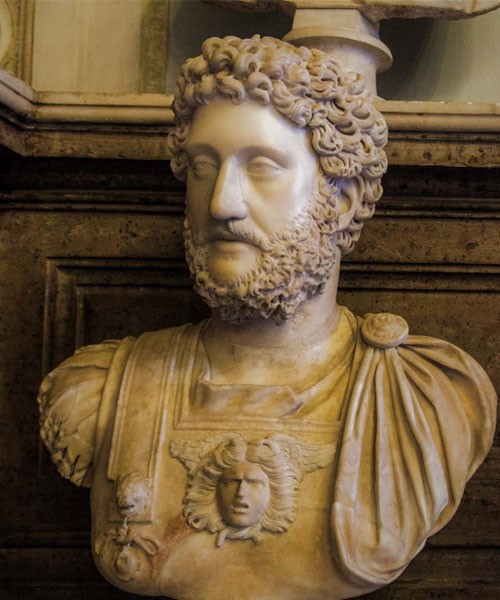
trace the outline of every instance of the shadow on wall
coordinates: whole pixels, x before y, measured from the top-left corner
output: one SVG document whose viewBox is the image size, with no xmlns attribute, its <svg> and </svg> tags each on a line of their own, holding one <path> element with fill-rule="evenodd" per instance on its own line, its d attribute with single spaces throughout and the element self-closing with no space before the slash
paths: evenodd
<svg viewBox="0 0 500 600">
<path fill-rule="evenodd" d="M 432 74 L 422 68 L 421 61 L 423 56 L 434 53 L 432 60 L 437 65 L 442 63 L 444 51 L 444 46 L 435 43 L 434 21 L 430 19 L 395 19 L 383 21 L 380 28 L 380 37 L 393 53 L 393 64 L 390 69 L 378 75 L 377 80 L 378 93 L 383 98 L 389 100 L 421 99 L 410 95 L 409 89 L 416 88 L 421 98 L 432 95 L 436 86 L 436 73 L 433 68 Z M 427 55 L 425 62 L 429 62 Z"/>
<path fill-rule="evenodd" d="M 200 54 L 201 45 L 206 38 L 215 36 L 220 37 L 228 35 L 233 35 L 244 38 L 249 37 L 257 33 L 281 38 L 292 29 L 292 18 L 284 13 L 254 13 L 226 10 L 204 4 L 199 0 L 171 0 L 170 4 L 169 35 L 169 57 L 166 86 L 168 92 L 173 91 L 180 67 L 186 58 Z"/>
<path fill-rule="evenodd" d="M 454 21 L 423 19 L 394 19 L 381 22 L 381 39 L 390 47 L 394 57 L 394 65 L 387 71 L 378 76 L 379 95 L 388 100 L 406 100 L 496 103 L 500 101 L 500 79 L 497 75 L 500 50 L 500 10 L 476 18 Z M 249 37 L 256 33 L 281 38 L 292 29 L 292 17 L 283 13 L 254 13 L 226 10 L 205 4 L 200 0 L 171 0 L 169 26 L 169 56 L 166 83 L 167 94 L 173 92 L 180 67 L 186 58 L 198 55 L 203 41 L 212 36 L 236 35 L 240 37 Z"/>
<path fill-rule="evenodd" d="M 463 102 L 485 102 L 492 103 L 500 101 L 500 79 L 496 74 L 498 70 L 498 57 L 500 53 L 500 37 L 497 32 L 500 25 L 500 10 L 477 18 L 454 21 L 423 19 L 408 20 L 396 19 L 382 22 L 380 31 L 381 39 L 392 49 L 395 64 L 389 70 L 378 76 L 378 91 L 380 96 L 388 100 L 409 100 Z"/>
</svg>

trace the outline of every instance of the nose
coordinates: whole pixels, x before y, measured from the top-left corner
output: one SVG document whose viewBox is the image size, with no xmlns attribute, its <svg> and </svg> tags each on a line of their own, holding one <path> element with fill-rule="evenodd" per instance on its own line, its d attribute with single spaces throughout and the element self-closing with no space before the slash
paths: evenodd
<svg viewBox="0 0 500 600">
<path fill-rule="evenodd" d="M 246 497 L 248 493 L 248 484 L 245 480 L 241 480 L 239 483 L 237 493 L 237 498 L 241 500 L 245 498 L 247 498 Z"/>
<path fill-rule="evenodd" d="M 234 219 L 241 220 L 247 217 L 248 213 L 247 207 L 243 197 L 240 181 L 238 165 L 236 159 L 225 161 L 221 166 L 217 178 L 210 202 L 209 211 L 213 218 L 219 220 L 227 220 Z"/>
</svg>

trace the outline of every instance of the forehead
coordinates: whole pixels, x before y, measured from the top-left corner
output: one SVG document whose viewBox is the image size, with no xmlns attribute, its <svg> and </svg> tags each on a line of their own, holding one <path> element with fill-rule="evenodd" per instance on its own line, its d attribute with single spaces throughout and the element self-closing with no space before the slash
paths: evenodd
<svg viewBox="0 0 500 600">
<path fill-rule="evenodd" d="M 243 462 L 225 470 L 222 476 L 223 479 L 239 479 L 243 480 L 248 479 L 254 479 L 266 481 L 267 477 L 263 470 L 257 464 L 248 462 Z"/>
<path fill-rule="evenodd" d="M 187 147 L 188 151 L 208 146 L 221 155 L 229 153 L 233 154 L 243 149 L 265 147 L 274 148 L 283 152 L 292 154 L 299 149 L 313 153 L 308 132 L 305 128 L 300 128 L 284 117 L 270 105 L 263 106 L 252 100 L 248 100 L 240 104 L 234 104 L 228 99 L 215 99 L 208 104 L 200 107 L 195 111 L 189 135 Z"/>
</svg>

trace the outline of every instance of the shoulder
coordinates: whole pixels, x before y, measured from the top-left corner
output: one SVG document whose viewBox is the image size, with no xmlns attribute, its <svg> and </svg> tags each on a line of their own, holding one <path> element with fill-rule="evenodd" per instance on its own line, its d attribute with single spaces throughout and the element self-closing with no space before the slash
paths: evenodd
<svg viewBox="0 0 500 600">
<path fill-rule="evenodd" d="M 474 358 L 462 349 L 447 341 L 428 336 L 412 335 L 404 318 L 390 313 L 367 314 L 362 321 L 360 329 L 363 346 L 370 348 L 380 355 L 383 350 L 387 355 L 386 359 L 380 363 L 379 369 L 389 373 L 393 382 L 402 383 L 418 404 L 432 407 L 432 412 L 439 418 L 440 412 L 449 416 L 451 412 L 468 424 L 471 444 L 481 458 L 472 460 L 469 477 L 484 457 L 491 444 L 495 426 L 497 397 L 493 386 L 487 374 Z M 444 419 L 442 425 L 446 426 Z"/>
<path fill-rule="evenodd" d="M 63 362 L 44 379 L 40 388 L 38 399 L 40 414 L 41 436 L 61 474 L 78 485 L 90 486 L 91 469 L 97 421 L 101 400 L 111 363 L 118 349 L 126 341 L 134 338 L 106 341 L 100 344 L 83 347 L 76 351 L 74 355 Z"/>
<path fill-rule="evenodd" d="M 332 518 L 332 530 L 340 567 L 350 580 L 370 585 L 386 584 L 398 576 L 421 548 L 426 538 L 435 533 L 448 522 L 456 510 L 467 481 L 484 458 L 492 443 L 496 411 L 496 393 L 486 373 L 472 357 L 451 343 L 431 337 L 411 335 L 406 320 L 396 315 L 381 312 L 359 320 L 359 332 L 342 437 L 339 449 Z M 344 541 L 348 539 L 358 539 L 355 551 Z M 375 504 L 385 510 L 374 511 Z"/>
<path fill-rule="evenodd" d="M 41 437 L 61 475 L 76 484 L 87 487 L 91 485 L 93 460 L 100 447 L 105 430 L 114 416 L 118 394 L 126 365 L 132 362 L 135 370 L 138 364 L 145 365 L 148 372 L 166 360 L 175 360 L 178 355 L 182 355 L 187 345 L 196 345 L 204 323 L 197 325 L 186 325 L 142 334 L 137 339 L 130 337 L 119 340 L 112 340 L 81 348 L 45 377 L 40 388 L 38 397 Z"/>
</svg>

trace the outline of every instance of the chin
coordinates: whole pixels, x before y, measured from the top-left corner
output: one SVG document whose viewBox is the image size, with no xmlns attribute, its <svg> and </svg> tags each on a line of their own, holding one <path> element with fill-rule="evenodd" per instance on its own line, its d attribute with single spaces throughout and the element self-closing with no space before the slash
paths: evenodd
<svg viewBox="0 0 500 600">
<path fill-rule="evenodd" d="M 254 265 L 255 261 L 236 259 L 232 256 L 220 256 L 216 258 L 209 259 L 207 269 L 210 279 L 215 283 L 222 286 L 233 287 L 237 287 L 242 281 L 246 280 L 251 272 Z"/>
<path fill-rule="evenodd" d="M 252 525 L 255 522 L 254 519 L 250 519 L 247 517 L 240 516 L 236 516 L 232 515 L 230 525 L 233 527 L 239 528 L 248 527 Z"/>
</svg>

